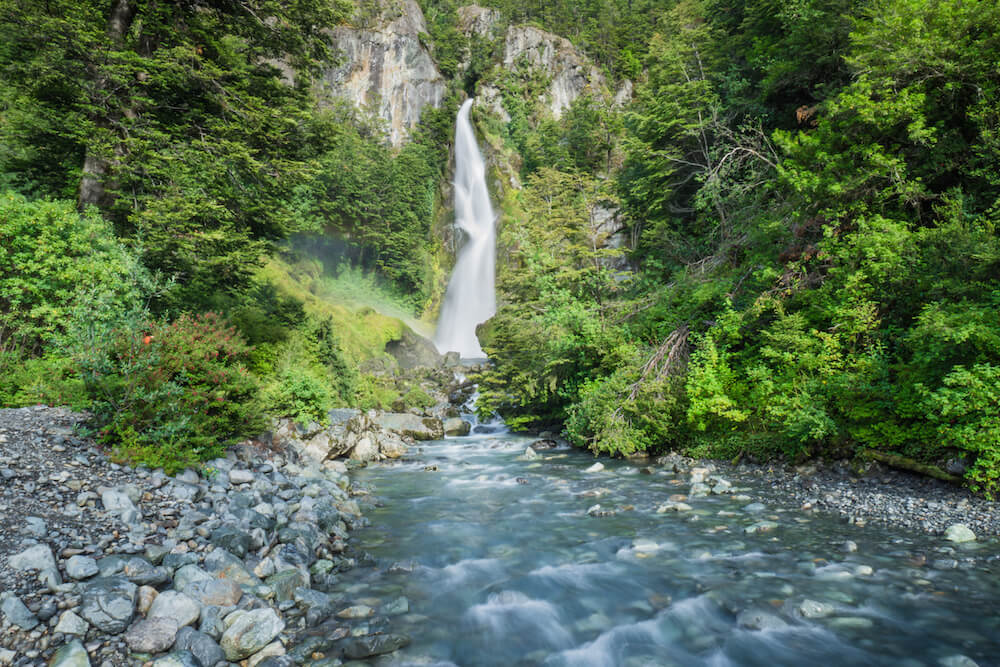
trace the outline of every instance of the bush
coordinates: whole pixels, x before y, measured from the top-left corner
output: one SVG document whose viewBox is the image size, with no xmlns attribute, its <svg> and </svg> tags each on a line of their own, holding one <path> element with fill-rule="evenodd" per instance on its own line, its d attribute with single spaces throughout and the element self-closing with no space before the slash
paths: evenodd
<svg viewBox="0 0 1000 667">
<path fill-rule="evenodd" d="M 109 305 L 102 313 L 107 314 L 129 307 L 140 299 L 135 276 L 138 271 L 136 259 L 113 237 L 110 225 L 95 213 L 79 214 L 71 201 L 29 201 L 23 196 L 9 192 L 0 195 L 0 343 L 11 340 L 28 353 L 35 354 L 63 334 L 72 318 L 74 305 L 83 300 L 98 298 Z M 100 317 L 101 313 L 90 313 L 88 319 Z"/>
<path fill-rule="evenodd" d="M 55 405 L 67 405 L 76 410 L 85 409 L 88 405 L 85 387 L 72 358 L 52 354 L 39 358 L 25 358 L 13 351 L 0 352 L 0 407 L 21 407 L 40 404 Z"/>
<path fill-rule="evenodd" d="M 112 447 L 115 457 L 134 463 L 164 468 L 169 472 L 221 455 L 225 446 L 261 432 L 264 427 L 258 397 L 258 382 L 242 365 L 250 351 L 240 336 L 214 313 L 195 316 L 185 315 L 172 323 L 151 322 L 140 328 L 119 328 L 103 344 L 81 360 L 83 374 L 94 415 L 92 425 L 100 442 Z"/>
<path fill-rule="evenodd" d="M 326 423 L 329 410 L 333 407 L 333 398 L 329 384 L 325 382 L 314 374 L 311 369 L 290 367 L 282 371 L 275 382 L 267 386 L 262 395 L 263 401 L 270 413 L 276 416 L 293 418 L 297 423 L 304 425 L 312 421 Z"/>
</svg>

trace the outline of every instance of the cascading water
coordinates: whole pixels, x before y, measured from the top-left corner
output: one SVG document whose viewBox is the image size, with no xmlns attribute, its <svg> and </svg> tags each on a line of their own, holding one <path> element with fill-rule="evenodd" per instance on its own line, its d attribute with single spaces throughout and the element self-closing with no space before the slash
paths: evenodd
<svg viewBox="0 0 1000 667">
<path fill-rule="evenodd" d="M 469 117 L 470 108 L 473 102 L 471 98 L 465 102 L 458 113 L 455 140 L 456 162 L 454 186 L 455 196 L 455 224 L 464 236 L 442 306 L 434 341 L 440 353 L 457 351 L 462 358 L 472 359 L 486 357 L 475 334 L 476 326 L 492 317 L 496 313 L 495 290 L 495 217 L 486 185 L 484 161 L 480 153 Z"/>
</svg>

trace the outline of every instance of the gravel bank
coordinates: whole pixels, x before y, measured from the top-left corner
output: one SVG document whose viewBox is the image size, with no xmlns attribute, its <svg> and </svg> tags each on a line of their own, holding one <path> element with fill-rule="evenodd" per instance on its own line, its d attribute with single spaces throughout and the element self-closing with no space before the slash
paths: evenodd
<svg viewBox="0 0 1000 667">
<path fill-rule="evenodd" d="M 340 572 L 357 564 L 347 550 L 348 531 L 364 522 L 342 461 L 303 465 L 269 451 L 245 446 L 209 464 L 207 479 L 190 470 L 171 478 L 160 472 L 125 467 L 109 462 L 91 442 L 77 437 L 72 429 L 82 416 L 59 408 L 35 407 L 0 412 L 0 665 L 107 666 L 148 664 L 158 667 L 244 665 L 248 667 L 305 664 L 339 664 L 338 656 L 365 657 L 387 651 L 409 640 L 377 633 L 377 622 L 348 633 L 345 618 L 374 615 L 379 609 L 324 592 Z"/>
<path fill-rule="evenodd" d="M 944 535 L 950 527 L 957 524 L 965 525 L 978 537 L 1000 537 L 1000 506 L 963 488 L 938 480 L 888 468 L 880 464 L 872 464 L 864 475 L 857 475 L 844 461 L 812 462 L 802 466 L 742 464 L 736 466 L 716 461 L 697 461 L 677 455 L 669 455 L 656 460 L 659 464 L 687 474 L 696 469 L 705 470 L 738 484 L 747 483 L 762 484 L 769 488 L 767 494 L 755 499 L 810 511 L 824 512 L 839 516 L 849 523 L 862 526 L 868 523 L 903 528 L 938 535 Z"/>
</svg>

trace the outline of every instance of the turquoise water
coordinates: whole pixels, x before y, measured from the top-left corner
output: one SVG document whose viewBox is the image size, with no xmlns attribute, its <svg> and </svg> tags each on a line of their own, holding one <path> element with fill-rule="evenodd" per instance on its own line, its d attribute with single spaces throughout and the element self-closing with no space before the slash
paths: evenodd
<svg viewBox="0 0 1000 667">
<path fill-rule="evenodd" d="M 938 538 L 871 527 L 853 528 L 834 519 L 768 504 L 769 490 L 736 480 L 736 495 L 688 499 L 691 511 L 656 513 L 668 495 L 687 492 L 687 478 L 662 471 L 642 475 L 638 464 L 604 460 L 605 471 L 586 473 L 594 458 L 576 450 L 543 450 L 536 461 L 521 457 L 530 440 L 502 434 L 431 442 L 414 449 L 408 460 L 358 471 L 354 479 L 373 490 L 366 513 L 372 525 L 353 534 L 354 547 L 372 554 L 374 561 L 342 576 L 336 591 L 348 602 L 369 604 L 378 611 L 374 618 L 355 622 L 354 632 L 403 632 L 413 640 L 404 650 L 371 661 L 382 664 L 601 666 L 624 665 L 962 665 L 961 655 L 984 665 L 1000 664 L 1000 584 L 996 542 L 959 547 Z M 747 533 L 747 528 L 766 520 L 778 525 L 767 533 Z M 844 550 L 847 539 L 858 544 L 855 552 Z"/>
</svg>

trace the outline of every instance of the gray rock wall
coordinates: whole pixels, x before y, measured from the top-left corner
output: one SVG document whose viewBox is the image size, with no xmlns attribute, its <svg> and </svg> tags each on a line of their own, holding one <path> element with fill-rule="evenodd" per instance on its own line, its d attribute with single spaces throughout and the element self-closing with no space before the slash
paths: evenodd
<svg viewBox="0 0 1000 667">
<path fill-rule="evenodd" d="M 419 120 L 424 107 L 439 107 L 445 92 L 445 82 L 426 48 L 420 42 L 419 35 L 427 30 L 423 14 L 415 0 L 390 1 L 385 0 L 379 16 L 369 22 L 356 21 L 363 27 L 341 26 L 333 31 L 334 44 L 342 55 L 342 63 L 326 71 L 319 87 L 321 103 L 343 98 L 361 109 L 370 111 L 385 121 L 389 141 L 395 146 L 402 144 Z"/>
</svg>

